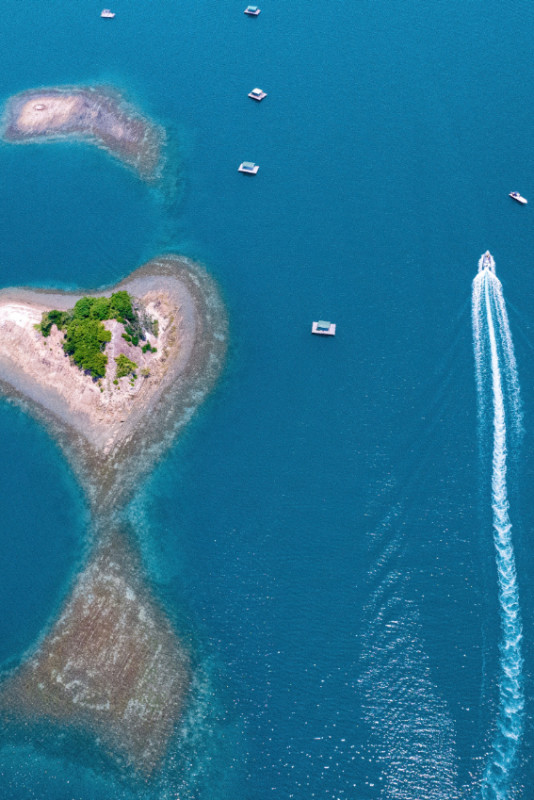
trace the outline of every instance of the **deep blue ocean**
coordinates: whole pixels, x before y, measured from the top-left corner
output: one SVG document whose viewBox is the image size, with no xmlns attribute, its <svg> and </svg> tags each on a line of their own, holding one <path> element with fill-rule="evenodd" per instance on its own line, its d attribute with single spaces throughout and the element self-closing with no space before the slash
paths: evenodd
<svg viewBox="0 0 534 800">
<path fill-rule="evenodd" d="M 513 189 L 534 201 L 534 59 L 534 6 L 530 0 L 330 0 L 263 0 L 259 18 L 247 18 L 238 0 L 114 0 L 115 20 L 101 20 L 95 2 L 3 0 L 0 99 L 35 86 L 111 84 L 167 129 L 170 142 L 167 182 L 152 189 L 101 150 L 76 143 L 0 147 L 0 284 L 92 288 L 112 284 L 154 255 L 173 250 L 197 259 L 215 276 L 228 307 L 231 333 L 227 366 L 216 389 L 137 495 L 129 510 L 152 587 L 196 652 L 197 692 L 185 735 L 154 782 L 133 788 L 114 773 L 90 768 L 74 743 L 61 757 L 28 742 L 0 738 L 0 797 L 4 800 L 171 800 L 453 800 L 480 797 L 480 779 L 493 742 L 498 708 L 500 620 L 492 530 L 482 503 L 470 310 L 471 286 L 481 252 L 491 249 L 503 284 L 517 358 L 526 433 L 510 496 L 523 630 L 524 726 L 506 800 L 528 800 L 533 794 L 534 532 L 534 202 L 522 208 L 506 196 Z M 0 407 L 0 545 L 0 660 L 11 665 L 46 632 L 87 552 L 88 512 L 80 489 L 54 440 L 21 410 L 2 400 Z M 337 322 L 335 339 L 310 336 L 311 321 L 322 318 Z M 255 179 L 237 173 L 242 159 L 261 164 Z M 269 93 L 261 105 L 246 98 L 256 85 Z"/>
</svg>

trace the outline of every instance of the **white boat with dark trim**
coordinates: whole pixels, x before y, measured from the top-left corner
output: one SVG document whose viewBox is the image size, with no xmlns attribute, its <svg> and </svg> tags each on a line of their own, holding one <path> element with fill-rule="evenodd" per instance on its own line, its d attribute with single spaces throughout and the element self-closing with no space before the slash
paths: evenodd
<svg viewBox="0 0 534 800">
<path fill-rule="evenodd" d="M 516 201 L 521 204 L 526 204 L 528 203 L 527 199 L 522 196 L 519 192 L 514 191 L 509 193 L 509 197 L 510 197 Z"/>
<path fill-rule="evenodd" d="M 320 320 L 312 322 L 312 329 L 311 331 L 313 334 L 327 336 L 335 336 L 336 330 L 336 324 L 328 321 Z"/>
<path fill-rule="evenodd" d="M 495 262 L 489 250 L 487 250 L 481 257 L 478 263 L 478 271 L 481 272 L 487 270 L 495 274 Z"/>
<path fill-rule="evenodd" d="M 100 17 L 104 18 L 111 19 L 115 17 L 116 13 L 111 11 L 111 10 L 106 8 L 101 11 Z"/>
</svg>

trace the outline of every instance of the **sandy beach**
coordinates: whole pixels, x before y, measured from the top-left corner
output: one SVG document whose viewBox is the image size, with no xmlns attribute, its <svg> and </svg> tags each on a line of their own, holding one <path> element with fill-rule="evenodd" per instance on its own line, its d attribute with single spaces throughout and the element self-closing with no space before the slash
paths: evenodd
<svg viewBox="0 0 534 800">
<path fill-rule="evenodd" d="M 142 178 L 149 181 L 157 179 L 161 175 L 163 146 L 165 141 L 165 131 L 145 117 L 114 90 L 106 87 L 57 87 L 59 88 L 28 90 L 7 100 L 2 122 L 2 135 L 5 141 L 13 143 L 53 140 L 64 138 L 77 138 L 92 141 L 135 169 Z"/>
</svg>

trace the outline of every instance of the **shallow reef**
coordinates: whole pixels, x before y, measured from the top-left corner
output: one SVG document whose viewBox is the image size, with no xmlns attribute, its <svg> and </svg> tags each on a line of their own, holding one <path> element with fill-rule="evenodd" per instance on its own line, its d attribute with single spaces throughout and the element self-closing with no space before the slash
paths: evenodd
<svg viewBox="0 0 534 800">
<path fill-rule="evenodd" d="M 9 98 L 4 109 L 2 124 L 2 136 L 5 141 L 15 143 L 46 141 L 68 138 L 88 140 L 103 148 L 136 171 L 142 179 L 152 182 L 161 177 L 164 159 L 165 131 L 140 113 L 133 105 L 129 103 L 115 90 L 109 87 L 84 87 L 68 86 L 28 90 Z"/>
</svg>

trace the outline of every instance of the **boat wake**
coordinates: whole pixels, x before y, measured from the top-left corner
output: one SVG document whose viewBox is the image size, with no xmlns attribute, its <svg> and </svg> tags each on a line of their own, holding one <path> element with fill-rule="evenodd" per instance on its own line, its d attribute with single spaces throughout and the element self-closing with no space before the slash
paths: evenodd
<svg viewBox="0 0 534 800">
<path fill-rule="evenodd" d="M 472 322 L 478 409 L 481 467 L 483 473 L 488 472 L 491 459 L 491 507 L 497 571 L 501 627 L 499 702 L 497 722 L 491 749 L 482 775 L 481 795 L 484 800 L 506 800 L 510 797 L 512 775 L 523 731 L 524 692 L 523 683 L 523 661 L 521 651 L 522 629 L 511 520 L 509 510 L 507 471 L 507 456 L 516 457 L 521 443 L 522 433 L 522 416 L 517 367 L 502 287 L 493 270 L 479 267 L 479 271 L 473 282 L 472 299 Z"/>
</svg>

